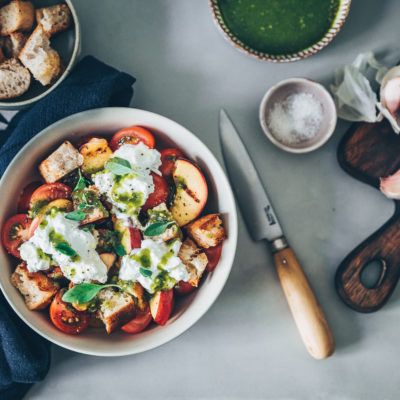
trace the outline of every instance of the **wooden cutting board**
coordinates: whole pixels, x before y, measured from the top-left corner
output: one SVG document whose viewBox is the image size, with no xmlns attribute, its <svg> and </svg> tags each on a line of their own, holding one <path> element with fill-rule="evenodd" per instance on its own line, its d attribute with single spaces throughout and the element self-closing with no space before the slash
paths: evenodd
<svg viewBox="0 0 400 400">
<path fill-rule="evenodd" d="M 338 268 L 335 280 L 336 288 L 340 296 L 347 305 L 360 312 L 373 312 L 382 307 L 392 294 L 400 276 L 400 201 L 395 201 L 396 206 L 394 215 L 386 223 L 351 252 L 343 261 Z M 339 163 L 344 170 L 356 179 L 373 186 L 379 190 L 379 178 L 393 174 L 400 169 L 400 135 L 395 134 L 387 121 L 375 124 L 361 123 L 354 124 L 344 136 L 339 146 L 337 155 Z M 364 286 L 360 279 L 363 268 L 373 261 L 377 261 L 381 264 L 380 277 L 374 286 L 368 288 Z"/>
</svg>

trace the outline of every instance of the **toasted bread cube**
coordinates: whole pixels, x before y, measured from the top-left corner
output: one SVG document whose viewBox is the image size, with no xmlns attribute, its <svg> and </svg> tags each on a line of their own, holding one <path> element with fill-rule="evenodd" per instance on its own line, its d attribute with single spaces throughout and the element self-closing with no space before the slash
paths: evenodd
<svg viewBox="0 0 400 400">
<path fill-rule="evenodd" d="M 83 158 L 75 148 L 69 141 L 66 141 L 61 144 L 61 146 L 56 150 L 46 159 L 39 165 L 39 170 L 43 177 L 47 183 L 52 183 L 57 181 L 72 171 L 81 166 L 83 162 Z"/>
<path fill-rule="evenodd" d="M 35 17 L 34 12 L 34 7 L 32 3 L 28 1 L 23 1 L 15 0 L 0 9 L 0 33 L 3 37 L 9 35 L 14 32 L 19 31 L 30 31 L 33 25 Z"/>
<path fill-rule="evenodd" d="M 44 31 L 42 26 L 38 25 L 29 38 L 19 55 L 19 58 L 25 67 L 29 69 L 35 79 L 39 81 L 43 86 L 47 86 L 57 79 L 61 75 L 63 68 L 58 52 L 51 48 L 49 39 Z"/>
<path fill-rule="evenodd" d="M 99 292 L 98 297 L 100 301 L 100 305 L 96 316 L 104 323 L 107 333 L 109 334 L 124 325 L 135 317 L 135 303 L 132 297 L 126 293 L 115 291 L 111 288 L 105 288 Z"/>
<path fill-rule="evenodd" d="M 149 220 L 146 227 L 158 222 L 176 222 L 175 221 L 171 213 L 168 209 L 165 203 L 162 203 L 156 207 L 152 209 L 148 210 Z M 154 240 L 161 240 L 165 242 L 174 238 L 182 238 L 182 233 L 178 225 L 175 223 L 175 224 L 166 229 L 162 234 L 155 236 L 151 236 L 151 237 L 144 235 L 144 238 L 150 238 Z"/>
<path fill-rule="evenodd" d="M 182 261 L 185 265 L 187 270 L 190 275 L 189 283 L 193 286 L 197 287 L 200 279 L 208 263 L 208 259 L 205 253 L 196 245 L 194 241 L 188 238 L 182 243 L 178 256 Z"/>
<path fill-rule="evenodd" d="M 197 244 L 199 246 L 203 248 L 207 248 L 216 246 L 224 240 L 226 236 L 222 221 L 219 214 L 209 214 L 198 219 L 186 226 L 187 233 Z"/>
<path fill-rule="evenodd" d="M 107 140 L 102 138 L 93 138 L 85 144 L 79 150 L 84 159 L 82 167 L 82 171 L 87 177 L 94 173 L 104 168 L 105 163 L 108 161 L 113 153 L 108 144 Z"/>
<path fill-rule="evenodd" d="M 42 8 L 36 10 L 36 19 L 37 23 L 42 25 L 44 32 L 49 36 L 50 36 L 69 28 L 71 25 L 72 19 L 71 12 L 67 4 L 58 4 L 50 7 Z"/>
<path fill-rule="evenodd" d="M 100 199 L 100 194 L 96 186 L 91 186 L 80 190 L 74 191 L 72 197 L 75 211 L 76 210 L 84 211 L 87 214 L 84 220 L 80 222 L 80 225 L 84 225 L 98 221 L 109 217 L 109 213 L 103 205 Z M 81 210 L 82 205 L 89 205 Z"/>
<path fill-rule="evenodd" d="M 3 37 L 2 46 L 4 53 L 7 58 L 14 57 L 18 57 L 24 46 L 29 36 L 25 33 L 19 32 L 15 32 L 8 35 L 10 36 Z"/>
<path fill-rule="evenodd" d="M 31 273 L 28 271 L 25 263 L 20 263 L 11 276 L 11 282 L 21 293 L 24 297 L 27 307 L 31 310 L 41 310 L 47 307 L 51 303 L 52 299 L 60 288 L 48 277 L 44 273 L 38 272 Z"/>
<path fill-rule="evenodd" d="M 25 93 L 29 88 L 31 80 L 30 74 L 28 70 L 15 58 L 12 58 L 5 61 L 0 64 L 0 99 L 8 99 L 17 97 Z"/>
</svg>

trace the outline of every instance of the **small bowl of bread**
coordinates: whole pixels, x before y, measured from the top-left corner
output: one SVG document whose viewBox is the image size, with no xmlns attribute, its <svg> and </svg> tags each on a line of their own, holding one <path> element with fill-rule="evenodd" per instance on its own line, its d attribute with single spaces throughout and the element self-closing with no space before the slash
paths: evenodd
<svg viewBox="0 0 400 400">
<path fill-rule="evenodd" d="M 25 108 L 44 97 L 58 86 L 66 77 L 75 63 L 80 50 L 80 28 L 75 9 L 70 0 L 31 0 L 0 0 L 0 109 L 16 110 Z"/>
</svg>

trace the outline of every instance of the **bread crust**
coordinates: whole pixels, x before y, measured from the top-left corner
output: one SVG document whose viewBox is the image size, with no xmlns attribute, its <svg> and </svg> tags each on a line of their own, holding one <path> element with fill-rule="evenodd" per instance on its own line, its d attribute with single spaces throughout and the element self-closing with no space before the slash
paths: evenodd
<svg viewBox="0 0 400 400">
<path fill-rule="evenodd" d="M 44 30 L 47 35 L 51 36 L 69 28 L 72 23 L 72 17 L 71 12 L 67 4 L 58 4 L 50 7 L 42 8 L 36 10 L 36 19 L 37 23 L 42 25 Z"/>
<path fill-rule="evenodd" d="M 0 64 L 0 99 L 9 99 L 13 98 L 18 97 L 25 93 L 29 88 L 31 80 L 31 76 L 28 70 L 15 58 L 11 58 Z"/>
<path fill-rule="evenodd" d="M 12 0 L 12 2 L 6 5 L 0 9 L 0 34 L 3 36 L 7 36 L 14 32 L 19 31 L 23 32 L 31 30 L 33 26 L 35 18 L 34 5 L 29 1 Z"/>
<path fill-rule="evenodd" d="M 210 214 L 202 217 L 191 223 L 186 226 L 187 233 L 200 247 L 205 248 L 214 247 L 221 243 L 226 237 L 226 236 L 222 221 L 219 214 Z"/>
</svg>

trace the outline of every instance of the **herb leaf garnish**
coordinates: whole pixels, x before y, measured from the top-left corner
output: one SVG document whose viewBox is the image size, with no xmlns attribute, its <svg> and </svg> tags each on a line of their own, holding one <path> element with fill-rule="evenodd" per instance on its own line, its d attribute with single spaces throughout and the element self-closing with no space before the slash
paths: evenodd
<svg viewBox="0 0 400 400">
<path fill-rule="evenodd" d="M 108 284 L 102 285 L 87 283 L 83 283 L 73 287 L 64 293 L 62 299 L 64 302 L 75 303 L 85 303 L 93 299 L 98 293 L 101 289 L 108 287 L 120 287 L 115 284 Z"/>
<path fill-rule="evenodd" d="M 59 251 L 61 253 L 71 257 L 76 255 L 77 254 L 75 250 L 73 249 L 66 243 L 61 242 L 61 243 L 56 244 L 55 249 Z"/>
<path fill-rule="evenodd" d="M 167 221 L 169 222 L 156 222 L 147 227 L 144 232 L 143 231 L 144 236 L 150 236 L 148 237 L 161 235 L 164 231 L 176 223 L 172 221 Z"/>
<path fill-rule="evenodd" d="M 124 246 L 122 244 L 118 244 L 114 246 L 114 249 L 117 255 L 121 257 L 126 255 L 126 252 Z"/>
<path fill-rule="evenodd" d="M 95 225 L 93 224 L 88 225 L 90 226 L 86 226 L 82 228 L 83 231 L 88 232 L 94 229 Z"/>
<path fill-rule="evenodd" d="M 106 162 L 105 169 L 111 172 L 116 175 L 125 175 L 137 172 L 133 170 L 130 164 L 127 160 L 118 157 L 114 157 L 110 159 Z"/>
<path fill-rule="evenodd" d="M 72 211 L 65 215 L 65 218 L 70 220 L 79 221 L 83 221 L 86 217 L 88 215 L 86 212 L 80 211 Z"/>
<path fill-rule="evenodd" d="M 81 169 L 78 169 L 79 177 L 79 179 L 73 191 L 80 190 L 85 188 L 90 184 L 88 180 L 83 176 L 80 170 Z"/>
<path fill-rule="evenodd" d="M 152 275 L 152 271 L 150 270 L 145 269 L 141 267 L 140 266 L 139 271 L 144 277 L 151 277 Z"/>
</svg>

